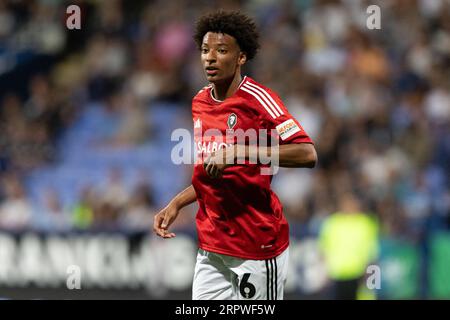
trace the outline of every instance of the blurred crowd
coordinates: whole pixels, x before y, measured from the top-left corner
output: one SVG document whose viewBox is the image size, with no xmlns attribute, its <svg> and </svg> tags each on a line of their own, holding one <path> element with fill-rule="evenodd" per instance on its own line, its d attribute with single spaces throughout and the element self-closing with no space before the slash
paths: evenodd
<svg viewBox="0 0 450 320">
<path fill-rule="evenodd" d="M 255 18 L 261 32 L 261 48 L 256 58 L 244 68 L 245 73 L 279 93 L 288 108 L 314 140 L 320 162 L 314 170 L 283 169 L 274 179 L 273 185 L 284 205 L 286 215 L 291 222 L 309 226 L 314 232 L 328 215 L 338 210 L 337 205 L 345 193 L 352 193 L 360 200 L 365 212 L 371 212 L 379 218 L 382 232 L 387 236 L 420 241 L 432 230 L 449 230 L 450 223 L 450 0 L 398 0 L 386 1 L 342 0 L 162 1 L 72 1 L 81 7 L 81 30 L 68 30 L 65 25 L 67 2 L 36 1 L 0 1 L 0 38 L 2 55 L 24 49 L 59 57 L 47 72 L 29 75 L 26 93 L 2 92 L 0 120 L 0 158 L 1 178 L 0 227 L 9 229 L 43 227 L 56 230 L 76 228 L 146 228 L 151 225 L 152 215 L 161 205 L 155 198 L 158 186 L 136 180 L 133 188 L 126 188 L 121 181 L 120 168 L 112 168 L 104 185 L 83 187 L 70 207 L 62 206 L 57 187 L 42 190 L 39 206 L 32 205 L 27 193 L 27 177 L 37 168 L 61 164 L 60 151 L 65 132 L 77 124 L 93 103 L 100 105 L 104 112 L 116 115 L 120 122 L 112 131 L 102 135 L 101 145 L 117 148 L 129 148 L 132 157 L 134 146 L 154 142 L 155 136 L 145 116 L 159 100 L 173 103 L 173 117 L 184 117 L 189 130 L 190 100 L 205 83 L 197 51 L 192 40 L 194 22 L 201 14 L 218 8 L 243 10 Z M 369 30 L 366 25 L 370 3 L 381 6 L 381 30 Z M 185 217 L 183 223 L 193 227 L 193 213 Z M 170 146 L 170 136 L 158 137 Z M 7 67 L 1 77 L 11 77 Z M 174 186 L 176 193 L 184 186 Z"/>
</svg>

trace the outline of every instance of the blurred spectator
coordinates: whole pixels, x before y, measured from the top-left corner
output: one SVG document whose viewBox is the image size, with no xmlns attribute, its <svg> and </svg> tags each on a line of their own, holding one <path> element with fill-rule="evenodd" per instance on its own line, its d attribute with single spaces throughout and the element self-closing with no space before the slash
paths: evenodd
<svg viewBox="0 0 450 320">
<path fill-rule="evenodd" d="M 66 211 L 61 202 L 57 191 L 53 188 L 47 188 L 42 195 L 42 202 L 41 207 L 35 210 L 37 215 L 35 224 L 39 230 L 52 231 L 67 231 L 71 229 L 71 222 L 69 214 L 71 213 Z"/>
<path fill-rule="evenodd" d="M 121 110 L 119 111 L 121 115 L 121 122 L 117 131 L 116 135 L 113 139 L 113 145 L 118 146 L 135 146 L 143 143 L 149 139 L 149 124 L 147 121 L 144 105 L 139 101 L 137 97 L 129 93 L 122 96 Z"/>
<path fill-rule="evenodd" d="M 118 221 L 120 212 L 118 208 L 111 203 L 104 200 L 100 200 L 96 205 L 93 211 L 94 218 L 93 223 L 90 228 L 95 231 L 101 231 L 108 230 L 113 231 L 118 230 Z"/>
<path fill-rule="evenodd" d="M 15 22 L 15 18 L 12 12 L 8 10 L 7 5 L 5 1 L 1 1 L 3 2 L 0 2 L 0 40 L 4 40 L 7 36 L 11 34 L 14 27 Z"/>
<path fill-rule="evenodd" d="M 30 204 L 26 196 L 22 183 L 17 175 L 11 174 L 2 176 L 2 182 L 4 193 L 4 198 L 0 206 L 0 228 L 13 231 L 25 229 L 31 227 L 32 209 Z"/>
<path fill-rule="evenodd" d="M 356 300 L 358 289 L 365 274 L 367 266 L 376 260 L 378 248 L 378 226 L 376 221 L 366 214 L 362 212 L 360 206 L 356 197 L 349 193 L 343 193 L 339 199 L 339 210 L 325 219 L 320 234 L 320 244 L 328 270 L 330 278 L 333 282 L 334 299 L 343 300 Z"/>
<path fill-rule="evenodd" d="M 79 200 L 74 206 L 72 213 L 72 225 L 77 229 L 86 229 L 92 227 L 94 220 L 94 211 L 97 207 L 97 202 L 96 204 L 97 196 L 92 186 L 88 185 L 83 187 L 81 191 Z"/>
<path fill-rule="evenodd" d="M 123 173 L 119 167 L 113 167 L 109 169 L 108 175 L 108 179 L 104 188 L 100 191 L 102 200 L 118 210 L 120 210 L 124 207 L 130 196 L 124 184 L 123 177 Z"/>
<path fill-rule="evenodd" d="M 157 211 L 151 191 L 150 187 L 147 183 L 143 183 L 136 186 L 133 191 L 120 220 L 120 226 L 126 230 L 141 231 L 146 231 L 150 230 L 153 225 L 153 214 Z"/>
</svg>

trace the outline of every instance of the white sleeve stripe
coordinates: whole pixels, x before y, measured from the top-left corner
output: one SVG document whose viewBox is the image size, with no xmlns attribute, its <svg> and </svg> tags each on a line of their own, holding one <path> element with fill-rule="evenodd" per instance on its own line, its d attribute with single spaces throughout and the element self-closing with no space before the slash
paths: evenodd
<svg viewBox="0 0 450 320">
<path fill-rule="evenodd" d="M 268 98 L 278 110 L 280 114 L 282 114 L 283 116 L 284 113 L 280 107 L 274 100 L 267 92 L 267 91 L 259 86 L 258 86 L 247 81 L 245 84 L 250 86 L 258 90 L 268 97 Z"/>
<path fill-rule="evenodd" d="M 280 115 L 280 114 L 274 106 L 270 103 L 265 96 L 261 94 L 258 90 L 251 87 L 246 84 L 242 85 L 247 89 L 251 91 L 257 95 L 264 100 L 267 106 L 272 110 L 276 117 L 279 117 Z"/>
<path fill-rule="evenodd" d="M 266 110 L 274 119 L 276 118 L 272 111 L 268 108 L 266 104 L 260 99 L 258 95 L 251 91 L 243 87 L 240 88 L 240 89 L 250 94 L 256 98 Z"/>
</svg>

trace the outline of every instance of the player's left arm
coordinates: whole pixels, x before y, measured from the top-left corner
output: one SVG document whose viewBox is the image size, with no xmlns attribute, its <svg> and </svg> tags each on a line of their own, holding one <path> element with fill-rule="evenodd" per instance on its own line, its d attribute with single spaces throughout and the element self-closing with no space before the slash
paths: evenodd
<svg viewBox="0 0 450 320">
<path fill-rule="evenodd" d="M 289 144 L 285 144 L 278 147 L 280 148 L 275 152 L 278 152 L 279 162 L 279 167 L 298 168 L 314 168 L 317 162 L 317 154 L 314 145 L 310 143 L 293 143 Z M 272 155 L 272 150 L 268 150 L 266 154 Z M 258 152 L 262 152 L 259 149 Z"/>
<path fill-rule="evenodd" d="M 265 147 L 253 145 L 237 145 L 219 150 L 211 154 L 204 163 L 204 167 L 207 174 L 211 177 L 216 178 L 220 177 L 226 168 L 250 159 L 259 159 L 261 154 L 272 159 L 278 157 L 278 166 L 292 168 L 314 168 L 317 162 L 317 153 L 313 143 L 309 137 L 304 132 L 287 141 L 280 145 L 276 147 Z"/>
<path fill-rule="evenodd" d="M 265 128 L 270 130 L 269 135 L 277 140 L 277 147 L 266 147 L 254 145 L 237 145 L 219 150 L 211 155 L 204 163 L 205 170 L 210 177 L 220 177 L 223 171 L 228 167 L 246 160 L 260 160 L 260 155 L 264 155 L 271 158 L 278 157 L 278 166 L 282 167 L 297 168 L 312 168 L 316 165 L 317 159 L 317 154 L 313 142 L 298 121 L 289 112 L 279 97 L 274 93 L 270 91 L 270 102 L 266 99 L 266 105 L 261 105 L 259 109 L 261 111 L 260 127 Z M 263 112 L 268 109 L 276 112 Z"/>
<path fill-rule="evenodd" d="M 280 168 L 281 167 L 294 168 L 314 168 L 317 161 L 317 154 L 314 145 L 310 143 L 292 143 L 279 146 L 279 148 L 248 146 L 234 145 L 233 153 L 229 148 L 222 149 L 212 154 L 204 163 L 205 169 L 208 175 L 212 177 L 220 177 L 226 168 L 235 164 L 240 160 L 257 159 L 260 154 L 264 154 L 271 158 L 277 155 Z M 273 154 L 277 151 L 278 155 Z"/>
<path fill-rule="evenodd" d="M 270 158 L 278 157 L 278 164 L 280 167 L 297 168 L 312 168 L 316 165 L 317 159 L 317 154 L 314 145 L 310 143 L 293 143 L 282 145 L 276 148 L 252 146 L 234 145 L 232 151 L 230 147 L 222 149 L 212 154 L 204 163 L 205 170 L 210 177 L 216 178 L 220 177 L 225 169 L 237 163 L 241 160 L 258 159 L 259 155 L 263 154 Z"/>
</svg>

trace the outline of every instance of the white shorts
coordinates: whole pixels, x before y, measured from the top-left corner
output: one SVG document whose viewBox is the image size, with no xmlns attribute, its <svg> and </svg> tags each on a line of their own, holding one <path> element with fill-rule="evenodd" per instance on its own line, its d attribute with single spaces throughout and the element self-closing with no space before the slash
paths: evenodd
<svg viewBox="0 0 450 320">
<path fill-rule="evenodd" d="M 192 290 L 192 300 L 283 300 L 284 288 L 287 276 L 289 252 L 289 247 L 285 251 L 275 258 L 266 260 L 247 260 L 215 253 L 199 249 L 196 262 Z"/>
</svg>

